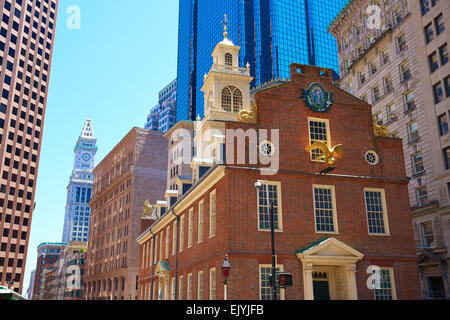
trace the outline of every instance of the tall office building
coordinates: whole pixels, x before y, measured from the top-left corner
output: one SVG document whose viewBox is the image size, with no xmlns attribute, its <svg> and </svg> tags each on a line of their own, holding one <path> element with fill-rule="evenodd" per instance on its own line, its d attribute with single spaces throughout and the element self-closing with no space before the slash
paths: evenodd
<svg viewBox="0 0 450 320">
<path fill-rule="evenodd" d="M 136 240 L 141 231 L 141 225 L 142 209 L 146 200 L 153 202 L 162 197 L 166 184 L 167 156 L 167 141 L 161 133 L 138 128 L 133 128 L 122 141 L 118 143 L 94 170 L 93 198 L 90 202 L 92 209 L 89 240 L 86 258 L 85 275 L 83 279 L 85 292 L 84 297 L 88 300 L 134 300 L 137 292 L 137 281 L 139 257 L 139 247 Z"/>
<path fill-rule="evenodd" d="M 88 119 L 84 126 L 81 134 L 76 144 L 74 152 L 75 156 L 74 167 L 68 187 L 68 191 L 62 242 L 81 241 L 87 242 L 89 230 L 90 212 L 89 202 L 91 198 L 94 178 L 93 174 L 93 170 L 95 166 L 95 156 L 98 149 L 96 144 L 97 140 L 95 138 L 90 118 Z"/>
<path fill-rule="evenodd" d="M 177 81 L 176 79 L 173 81 L 162 90 L 159 92 L 159 96 L 158 103 L 150 112 L 147 118 L 145 129 L 163 132 L 167 132 L 174 125 L 176 121 L 177 96 Z"/>
<path fill-rule="evenodd" d="M 409 197 L 412 211 L 422 293 L 423 299 L 450 299 L 450 287 L 448 265 L 450 261 L 450 134 L 448 121 L 450 105 L 450 69 L 448 45 L 450 37 L 449 27 L 450 8 L 447 1 L 395 1 L 387 3 L 380 9 L 381 17 L 379 26 L 366 27 L 367 20 L 363 20 L 369 6 L 374 5 L 372 0 L 352 0 L 330 27 L 338 42 L 341 71 L 341 87 L 364 100 L 372 104 L 372 111 L 377 123 L 386 126 L 394 137 L 402 139 L 407 176 L 411 177 L 409 185 Z"/>
<path fill-rule="evenodd" d="M 0 24 L 0 150 L 0 232 L 1 236 L 0 259 L 0 285 L 10 281 L 16 292 L 21 292 L 25 270 L 27 250 L 33 211 L 35 207 L 35 192 L 44 123 L 56 24 L 58 0 L 47 0 L 43 1 L 33 0 L 5 0 L 0 2 L 1 19 Z"/>
<path fill-rule="evenodd" d="M 216 44 L 221 41 L 222 20 L 227 13 L 229 39 L 242 49 L 238 64 L 243 67 L 249 63 L 254 81 L 253 86 L 260 85 L 273 79 L 290 77 L 289 65 L 294 62 L 319 66 L 338 70 L 338 59 L 336 41 L 326 28 L 349 0 L 335 0 L 331 1 L 321 0 L 230 0 L 213 2 L 205 0 L 180 0 L 178 56 L 177 120 L 195 120 L 198 114 L 204 116 L 203 95 L 200 90 L 203 84 L 204 76 L 208 71 L 212 62 L 211 54 Z"/>
</svg>

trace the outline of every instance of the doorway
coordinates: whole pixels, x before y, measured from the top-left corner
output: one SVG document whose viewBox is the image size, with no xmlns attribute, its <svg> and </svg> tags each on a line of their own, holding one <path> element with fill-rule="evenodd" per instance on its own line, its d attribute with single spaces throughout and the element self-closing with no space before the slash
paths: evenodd
<svg viewBox="0 0 450 320">
<path fill-rule="evenodd" d="M 331 300 L 330 296 L 329 287 L 329 282 L 327 281 L 315 281 L 313 282 L 314 294 L 314 300 L 323 301 L 327 301 Z"/>
<path fill-rule="evenodd" d="M 445 299 L 445 289 L 443 279 L 442 277 L 428 277 L 428 278 L 429 298 L 437 300 L 441 300 Z"/>
<path fill-rule="evenodd" d="M 314 300 L 323 301 L 327 301 L 331 300 L 330 291 L 330 285 L 329 272 L 317 272 L 317 271 L 313 273 L 313 282 Z"/>
</svg>

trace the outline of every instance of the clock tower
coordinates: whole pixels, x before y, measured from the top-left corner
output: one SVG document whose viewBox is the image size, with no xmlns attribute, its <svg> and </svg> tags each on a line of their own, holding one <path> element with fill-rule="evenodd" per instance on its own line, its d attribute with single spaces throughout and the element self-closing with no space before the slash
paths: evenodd
<svg viewBox="0 0 450 320">
<path fill-rule="evenodd" d="M 88 117 L 81 134 L 76 144 L 74 151 L 74 165 L 69 184 L 67 188 L 68 192 L 64 224 L 63 238 L 63 242 L 78 241 L 88 242 L 88 238 L 90 217 L 90 211 L 89 202 L 92 196 L 93 182 L 93 170 L 95 166 L 95 158 L 97 150 L 97 141 L 94 135 L 91 121 Z"/>
</svg>

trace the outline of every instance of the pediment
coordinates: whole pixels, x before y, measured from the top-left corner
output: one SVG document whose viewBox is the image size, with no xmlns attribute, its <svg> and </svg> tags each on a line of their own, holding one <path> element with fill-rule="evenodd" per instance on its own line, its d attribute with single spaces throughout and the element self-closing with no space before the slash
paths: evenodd
<svg viewBox="0 0 450 320">
<path fill-rule="evenodd" d="M 332 244 L 319 249 L 309 254 L 312 256 L 356 256 L 353 253 L 346 250 L 341 247 L 334 244 Z"/>
<path fill-rule="evenodd" d="M 329 238 L 327 239 L 323 239 L 297 252 L 297 257 L 303 261 L 314 260 L 318 260 L 353 261 L 357 261 L 362 259 L 364 255 L 360 252 L 351 247 L 344 243 L 334 238 Z"/>
<path fill-rule="evenodd" d="M 171 268 L 168 262 L 166 261 L 162 261 L 157 264 L 156 273 L 157 274 L 169 273 L 171 270 Z"/>
</svg>

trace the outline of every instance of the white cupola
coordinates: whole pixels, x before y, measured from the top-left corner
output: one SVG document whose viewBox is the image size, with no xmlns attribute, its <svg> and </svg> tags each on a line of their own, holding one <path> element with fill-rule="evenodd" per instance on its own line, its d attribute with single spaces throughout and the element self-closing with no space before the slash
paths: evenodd
<svg viewBox="0 0 450 320">
<path fill-rule="evenodd" d="M 234 45 L 232 41 L 228 39 L 227 22 L 225 16 L 224 40 L 218 43 L 212 54 L 213 60 L 213 64 L 209 72 L 204 76 L 204 84 L 201 90 L 204 94 L 205 117 L 202 119 L 198 116 L 195 128 L 195 133 L 194 142 L 196 151 L 191 165 L 193 172 L 193 183 L 199 180 L 208 169 L 215 164 L 221 163 L 225 163 L 225 130 L 226 122 L 231 121 L 238 122 L 241 111 L 251 111 L 250 90 L 250 84 L 253 79 L 250 74 L 250 67 L 248 63 L 245 68 L 239 67 L 239 57 L 240 47 Z"/>
<path fill-rule="evenodd" d="M 246 67 L 239 67 L 239 58 L 240 46 L 235 46 L 228 36 L 227 27 L 225 23 L 224 30 L 224 40 L 217 44 L 212 54 L 213 60 L 213 64 L 209 72 L 204 76 L 204 84 L 201 90 L 204 94 L 205 100 L 205 118 L 209 120 L 238 121 L 239 112 L 243 110 L 250 111 L 251 107 L 250 94 L 250 84 L 253 79 L 250 74 L 250 65 L 247 63 Z"/>
</svg>

